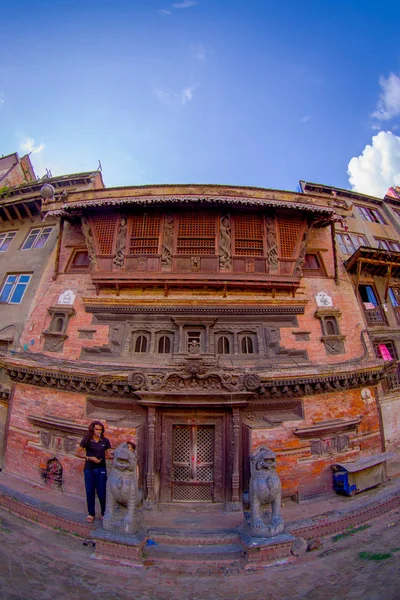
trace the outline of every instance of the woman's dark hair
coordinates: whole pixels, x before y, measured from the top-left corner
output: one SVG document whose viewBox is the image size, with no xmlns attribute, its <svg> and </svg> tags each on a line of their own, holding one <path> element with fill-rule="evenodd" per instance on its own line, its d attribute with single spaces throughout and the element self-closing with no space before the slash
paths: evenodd
<svg viewBox="0 0 400 600">
<path fill-rule="evenodd" d="M 94 434 L 94 430 L 95 426 L 100 426 L 102 427 L 102 431 L 99 438 L 103 438 L 104 436 L 105 429 L 103 424 L 99 421 L 94 421 L 89 425 L 88 430 L 88 432 L 85 437 L 84 439 L 84 443 L 83 448 L 84 446 L 85 448 L 89 441 L 93 438 Z"/>
<path fill-rule="evenodd" d="M 127 447 L 132 446 L 133 451 L 137 450 L 136 449 L 136 445 L 135 443 L 131 441 L 128 441 L 125 443 L 129 446 Z"/>
</svg>

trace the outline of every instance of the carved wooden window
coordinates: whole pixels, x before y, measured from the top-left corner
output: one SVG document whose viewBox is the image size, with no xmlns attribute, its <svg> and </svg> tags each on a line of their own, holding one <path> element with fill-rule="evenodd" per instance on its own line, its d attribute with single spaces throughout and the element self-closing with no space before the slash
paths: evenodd
<svg viewBox="0 0 400 600">
<path fill-rule="evenodd" d="M 236 255 L 257 256 L 264 256 L 263 231 L 263 225 L 262 216 L 255 214 L 238 214 L 233 216 L 234 230 L 234 249 Z"/>
<path fill-rule="evenodd" d="M 84 272 L 90 269 L 90 262 L 89 258 L 88 251 L 84 249 L 74 249 L 69 260 L 68 265 L 66 270 L 69 272 Z"/>
<path fill-rule="evenodd" d="M 200 212 L 191 211 L 179 214 L 178 223 L 177 254 L 182 255 L 215 255 L 216 225 L 216 215 L 211 212 Z"/>
<path fill-rule="evenodd" d="M 93 215 L 92 221 L 100 253 L 104 255 L 111 255 L 113 251 L 114 238 L 116 229 L 117 215 Z"/>
<path fill-rule="evenodd" d="M 161 336 L 158 342 L 158 352 L 162 354 L 167 354 L 171 352 L 171 341 L 169 337 L 164 335 L 165 336 Z"/>
<path fill-rule="evenodd" d="M 325 274 L 321 258 L 318 253 L 311 253 L 305 255 L 305 260 L 304 265 L 303 272 L 305 276 L 316 276 Z"/>
<path fill-rule="evenodd" d="M 131 224 L 129 244 L 129 254 L 157 254 L 159 249 L 159 243 L 161 216 L 160 213 L 154 212 L 145 213 L 141 214 L 135 214 L 131 216 Z"/>
<path fill-rule="evenodd" d="M 375 352 L 377 357 L 386 360 L 397 360 L 397 356 L 395 348 L 393 341 L 389 341 L 385 339 L 384 341 L 378 342 L 375 348 Z"/>
<path fill-rule="evenodd" d="M 189 330 L 187 333 L 187 350 L 189 354 L 196 354 L 200 352 L 201 350 L 201 333 L 202 332 L 198 331 Z"/>
<path fill-rule="evenodd" d="M 249 336 L 243 336 L 241 340 L 241 350 L 242 354 L 253 354 L 254 352 L 253 339 Z"/>
<path fill-rule="evenodd" d="M 220 354 L 230 354 L 230 340 L 225 336 L 220 336 L 217 342 L 217 353 Z"/>
<path fill-rule="evenodd" d="M 284 217 L 280 216 L 278 220 L 279 239 L 280 241 L 281 256 L 285 258 L 291 258 L 293 255 L 299 240 L 303 224 L 302 220 L 293 216 Z"/>
<path fill-rule="evenodd" d="M 147 337 L 144 335 L 139 335 L 136 339 L 134 348 L 134 352 L 137 353 L 145 353 L 147 352 L 148 342 Z"/>
</svg>

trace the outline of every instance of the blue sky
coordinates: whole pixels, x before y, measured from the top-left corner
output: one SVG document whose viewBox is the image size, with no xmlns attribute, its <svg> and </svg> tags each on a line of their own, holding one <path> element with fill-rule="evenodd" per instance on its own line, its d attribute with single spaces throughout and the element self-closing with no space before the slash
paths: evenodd
<svg viewBox="0 0 400 600">
<path fill-rule="evenodd" d="M 299 178 L 380 195 L 391 185 L 400 183 L 400 50 L 399 38 L 400 2 L 392 0 L 197 0 L 112 0 L 69 0 L 22 0 L 2 6 L 0 77 L 0 154 L 33 150 L 32 157 L 38 176 L 50 169 L 53 175 L 96 169 L 100 158 L 106 186 L 160 183 L 213 183 L 295 189 Z M 351 182 L 347 171 L 351 159 Z"/>
</svg>

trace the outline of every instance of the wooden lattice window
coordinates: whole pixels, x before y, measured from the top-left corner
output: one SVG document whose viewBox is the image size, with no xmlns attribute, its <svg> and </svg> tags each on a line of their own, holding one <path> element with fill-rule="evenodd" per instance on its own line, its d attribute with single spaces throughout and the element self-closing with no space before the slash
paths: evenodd
<svg viewBox="0 0 400 600">
<path fill-rule="evenodd" d="M 216 224 L 216 217 L 214 213 L 210 212 L 198 212 L 190 211 L 179 215 L 178 224 L 177 255 L 215 255 Z"/>
<path fill-rule="evenodd" d="M 159 213 L 148 213 L 146 212 L 142 214 L 136 214 L 131 216 L 131 224 L 129 246 L 129 254 L 158 254 L 161 216 Z"/>
<path fill-rule="evenodd" d="M 98 246 L 101 254 L 106 255 L 111 255 L 113 252 L 113 246 L 116 227 L 117 215 L 95 215 L 91 218 L 93 224 Z"/>
<path fill-rule="evenodd" d="M 233 219 L 234 221 L 235 253 L 236 255 L 257 256 L 263 256 L 264 252 L 263 245 L 263 225 L 262 216 L 255 214 L 244 214 L 242 215 L 234 215 Z"/>
<path fill-rule="evenodd" d="M 303 223 L 301 219 L 294 217 L 280 217 L 278 221 L 279 237 L 280 242 L 281 256 L 284 258 L 291 258 L 293 255 L 299 239 Z"/>
</svg>

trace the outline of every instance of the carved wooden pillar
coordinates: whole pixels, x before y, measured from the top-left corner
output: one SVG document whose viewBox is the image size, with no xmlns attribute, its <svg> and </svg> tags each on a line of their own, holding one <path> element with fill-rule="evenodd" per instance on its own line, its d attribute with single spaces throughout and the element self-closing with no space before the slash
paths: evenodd
<svg viewBox="0 0 400 600">
<path fill-rule="evenodd" d="M 232 503 L 240 503 L 240 498 L 239 494 L 240 490 L 239 462 L 239 439 L 240 417 L 240 410 L 237 408 L 233 408 L 232 411 L 233 437 L 233 458 L 232 481 Z"/>
<path fill-rule="evenodd" d="M 183 352 L 184 334 L 183 329 L 183 325 L 179 325 L 179 348 L 178 352 L 181 353 Z"/>
<path fill-rule="evenodd" d="M 238 335 L 236 331 L 235 330 L 234 335 L 233 348 L 234 354 L 238 354 Z"/>
<path fill-rule="evenodd" d="M 155 437 L 155 433 L 156 411 L 155 407 L 148 407 L 148 450 L 147 473 L 147 502 L 151 503 L 155 503 L 155 484 L 154 461 Z"/>
<path fill-rule="evenodd" d="M 206 333 L 205 348 L 205 352 L 208 353 L 210 349 L 210 326 L 208 325 L 206 325 Z"/>
<path fill-rule="evenodd" d="M 151 329 L 150 346 L 150 350 L 149 350 L 151 354 L 154 354 L 155 350 L 155 332 L 153 328 Z"/>
</svg>

